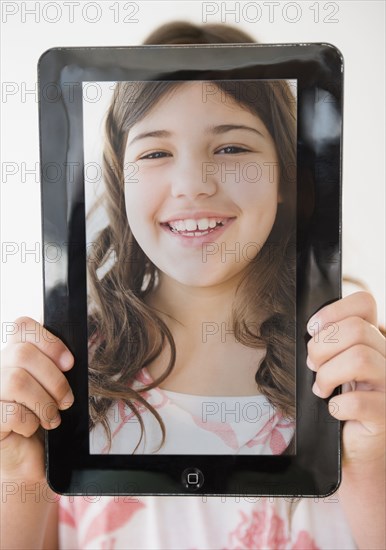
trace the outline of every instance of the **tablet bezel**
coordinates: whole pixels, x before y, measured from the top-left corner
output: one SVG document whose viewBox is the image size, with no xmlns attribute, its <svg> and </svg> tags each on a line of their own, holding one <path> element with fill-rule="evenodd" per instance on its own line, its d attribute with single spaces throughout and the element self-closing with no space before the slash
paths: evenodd
<svg viewBox="0 0 386 550">
<path fill-rule="evenodd" d="M 92 48 L 53 48 L 44 53 L 39 61 L 39 109 L 43 247 L 58 246 L 61 252 L 56 262 L 44 255 L 44 326 L 68 345 L 76 359 L 74 368 L 67 375 L 75 396 L 75 404 L 63 414 L 60 427 L 46 433 L 46 465 L 48 482 L 57 493 L 79 495 L 158 495 L 327 496 L 338 488 L 341 475 L 341 424 L 328 413 L 328 399 L 317 398 L 311 390 L 315 374 L 306 367 L 307 322 L 311 315 L 326 304 L 341 298 L 341 195 L 343 91 L 343 61 L 341 53 L 331 44 L 233 44 L 217 45 L 104 47 Z M 88 420 L 86 254 L 83 161 L 82 82 L 160 80 L 220 80 L 245 78 L 268 79 L 297 79 L 298 108 L 297 133 L 297 218 L 296 369 L 297 391 L 296 455 L 89 455 Z M 332 104 L 335 120 L 334 135 L 319 137 L 312 129 L 317 117 L 315 106 L 320 101 Z M 181 476 L 189 468 L 202 470 L 204 482 L 200 487 L 188 487 Z M 66 168 L 54 182 L 46 170 L 50 163 Z M 69 178 L 68 166 L 79 166 L 72 172 L 73 178 Z"/>
</svg>

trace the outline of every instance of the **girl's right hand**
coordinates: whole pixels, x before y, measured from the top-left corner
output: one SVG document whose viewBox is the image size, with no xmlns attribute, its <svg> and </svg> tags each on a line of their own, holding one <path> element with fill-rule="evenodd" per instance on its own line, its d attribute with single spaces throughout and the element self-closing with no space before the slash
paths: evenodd
<svg viewBox="0 0 386 550">
<path fill-rule="evenodd" d="M 73 355 L 59 338 L 53 335 L 38 322 L 28 317 L 20 317 L 15 322 L 15 330 L 1 354 L 0 423 L 1 474 L 3 479 L 31 482 L 41 482 L 45 481 L 44 462 L 44 445 L 41 428 L 49 430 L 57 427 L 61 421 L 59 411 L 67 409 L 72 405 L 74 398 L 68 382 L 63 373 L 71 369 L 74 363 Z"/>
</svg>

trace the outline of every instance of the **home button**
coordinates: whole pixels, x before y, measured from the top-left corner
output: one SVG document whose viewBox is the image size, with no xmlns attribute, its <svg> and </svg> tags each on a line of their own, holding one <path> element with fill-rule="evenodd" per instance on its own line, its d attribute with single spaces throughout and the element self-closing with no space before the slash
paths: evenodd
<svg viewBox="0 0 386 550">
<path fill-rule="evenodd" d="M 201 488 L 204 482 L 204 477 L 201 471 L 197 468 L 191 467 L 193 468 L 188 468 L 183 471 L 181 477 L 182 483 L 185 488 L 193 491 L 197 490 Z"/>
</svg>

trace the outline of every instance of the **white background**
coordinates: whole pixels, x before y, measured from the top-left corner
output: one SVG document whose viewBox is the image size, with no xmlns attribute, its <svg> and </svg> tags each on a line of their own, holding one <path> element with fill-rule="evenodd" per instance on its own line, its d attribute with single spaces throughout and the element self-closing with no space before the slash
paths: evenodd
<svg viewBox="0 0 386 550">
<path fill-rule="evenodd" d="M 40 207 L 38 109 L 37 94 L 37 63 L 40 56 L 48 48 L 62 46 L 98 46 L 139 45 L 159 24 L 173 20 L 187 20 L 198 24 L 222 22 L 244 29 L 262 43 L 330 42 L 340 49 L 345 60 L 343 196 L 343 273 L 362 279 L 378 301 L 379 320 L 385 324 L 385 172 L 384 168 L 385 130 L 384 96 L 385 92 L 385 1 L 337 1 L 333 2 L 283 1 L 230 2 L 168 1 L 114 2 L 109 0 L 99 2 L 78 1 L 58 2 L 1 2 L 2 36 L 1 40 L 2 118 L 1 136 L 2 184 L 1 189 L 2 269 L 2 345 L 6 344 L 8 324 L 20 315 L 28 315 L 42 321 L 42 263 Z M 260 21 L 255 21 L 260 11 Z"/>
</svg>

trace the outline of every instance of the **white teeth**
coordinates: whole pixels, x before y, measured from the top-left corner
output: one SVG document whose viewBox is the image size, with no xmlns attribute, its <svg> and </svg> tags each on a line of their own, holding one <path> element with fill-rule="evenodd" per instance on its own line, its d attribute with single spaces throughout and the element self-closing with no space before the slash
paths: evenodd
<svg viewBox="0 0 386 550">
<path fill-rule="evenodd" d="M 192 219 L 186 219 L 185 222 L 185 227 L 187 231 L 193 231 L 197 228 L 196 221 Z"/>
<path fill-rule="evenodd" d="M 206 230 L 209 226 L 209 222 L 208 218 L 205 218 L 198 220 L 198 229 L 202 230 Z"/>
<path fill-rule="evenodd" d="M 226 219 L 214 218 L 204 218 L 197 220 L 191 219 L 179 220 L 175 220 L 168 223 L 168 224 L 173 230 L 183 232 L 189 231 L 190 232 L 194 231 L 198 229 L 202 231 L 215 228 L 218 223 L 223 223 Z"/>
</svg>

